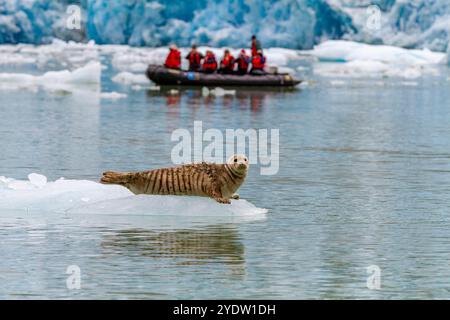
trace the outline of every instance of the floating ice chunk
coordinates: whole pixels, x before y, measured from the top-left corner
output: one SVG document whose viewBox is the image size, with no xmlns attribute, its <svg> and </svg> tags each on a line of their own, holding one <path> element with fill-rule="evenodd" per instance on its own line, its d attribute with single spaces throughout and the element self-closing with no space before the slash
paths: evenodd
<svg viewBox="0 0 450 320">
<path fill-rule="evenodd" d="M 410 79 L 416 79 L 425 74 L 436 74 L 432 66 L 426 67 L 415 65 L 408 65 L 404 66 L 391 64 L 378 61 L 362 60 L 356 60 L 351 62 L 341 63 L 319 63 L 314 66 L 314 74 L 315 74 L 325 77 L 330 77 L 334 78 L 339 77 L 366 78 L 381 78 L 386 77 Z"/>
<path fill-rule="evenodd" d="M 69 214 L 132 215 L 169 216 L 225 216 L 229 217 L 258 215 L 265 214 L 268 210 L 259 208 L 244 200 L 232 200 L 230 205 L 220 204 L 212 199 L 204 197 L 143 195 L 136 196 L 127 189 L 116 185 L 105 185 L 95 182 L 83 180 L 68 180 L 60 179 L 53 182 L 43 183 L 47 180 L 43 175 L 31 174 L 28 181 L 15 180 L 10 178 L 0 177 L 0 210 L 10 210 L 30 212 L 64 212 Z"/>
<path fill-rule="evenodd" d="M 150 82 L 149 81 L 144 74 L 136 74 L 124 71 L 119 73 L 112 78 L 112 81 L 123 84 L 127 85 L 136 84 L 147 84 Z"/>
<path fill-rule="evenodd" d="M 314 66 L 314 73 L 326 77 L 367 77 L 371 78 L 388 77 L 411 79 L 416 79 L 424 75 L 438 75 L 439 73 L 437 69 L 439 65 L 445 62 L 445 53 L 432 52 L 428 50 L 410 50 L 396 47 L 381 45 L 370 45 L 347 41 L 327 41 L 315 47 L 310 53 L 326 63 L 319 63 Z"/>
<path fill-rule="evenodd" d="M 116 92 L 102 92 L 101 94 L 100 92 L 100 97 L 104 99 L 108 99 L 115 100 L 125 98 L 127 97 L 127 94 L 120 93 Z"/>
<path fill-rule="evenodd" d="M 76 69 L 72 72 L 67 70 L 61 71 L 51 71 L 46 73 L 40 77 L 40 80 L 50 82 L 60 83 L 77 84 L 99 84 L 101 76 L 101 64 L 98 62 L 91 62 L 83 67 Z"/>
<path fill-rule="evenodd" d="M 345 62 L 360 60 L 378 61 L 388 63 L 413 64 L 439 64 L 445 62 L 446 53 L 433 52 L 429 50 L 414 50 L 384 45 L 371 45 L 349 41 L 337 40 L 323 42 L 310 51 L 311 54 L 324 61 Z"/>
<path fill-rule="evenodd" d="M 71 71 L 67 70 L 57 71 L 51 71 L 47 72 L 42 75 L 36 75 L 17 73 L 0 73 L 0 85 L 7 84 L 12 88 L 41 87 L 46 89 L 65 88 L 72 86 L 85 85 L 97 85 L 100 83 L 101 71 L 101 64 L 98 62 L 91 62 L 85 66 Z"/>
<path fill-rule="evenodd" d="M 148 88 L 149 90 L 154 91 L 160 91 L 161 87 L 160 89 L 160 86 L 152 86 Z"/>
<path fill-rule="evenodd" d="M 175 95 L 179 94 L 179 90 L 175 89 L 172 89 L 168 92 L 170 93 L 168 94 Z"/>
<path fill-rule="evenodd" d="M 209 96 L 210 92 L 210 90 L 206 87 L 202 87 L 202 96 L 205 97 Z"/>
<path fill-rule="evenodd" d="M 210 94 L 217 96 L 234 95 L 236 94 L 236 90 L 226 90 L 222 88 L 218 87 L 214 88 L 216 89 L 210 90 Z"/>
<path fill-rule="evenodd" d="M 176 196 L 140 195 L 136 196 L 132 196 L 123 198 L 97 202 L 93 204 L 78 207 L 70 210 L 69 213 L 76 214 L 90 214 L 95 213 L 100 214 L 119 215 L 123 214 L 136 215 L 169 216 L 222 216 L 245 215 L 255 215 L 267 213 L 266 209 L 258 208 L 245 200 L 231 200 L 231 205 L 220 204 L 212 199 L 204 197 Z"/>
<path fill-rule="evenodd" d="M 32 173 L 28 175 L 28 178 L 31 184 L 39 188 L 43 188 L 47 183 L 47 178 L 46 176 L 34 173 Z"/>
</svg>

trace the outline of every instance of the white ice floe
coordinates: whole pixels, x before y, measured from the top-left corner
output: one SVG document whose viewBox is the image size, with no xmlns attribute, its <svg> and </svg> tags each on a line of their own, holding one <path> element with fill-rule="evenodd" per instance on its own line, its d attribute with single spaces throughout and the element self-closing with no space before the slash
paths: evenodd
<svg viewBox="0 0 450 320">
<path fill-rule="evenodd" d="M 203 197 L 174 196 L 134 195 L 126 188 L 115 185 L 104 185 L 96 182 L 83 180 L 70 180 L 60 179 L 53 182 L 48 182 L 44 175 L 30 174 L 28 181 L 0 177 L 0 212 L 7 210 L 30 212 L 61 212 L 69 214 L 117 215 L 180 216 L 226 216 L 230 217 L 239 216 L 258 215 L 265 214 L 268 210 L 259 208 L 244 200 L 232 200 L 232 205 L 220 204 L 209 198 Z"/>
<path fill-rule="evenodd" d="M 99 85 L 101 76 L 101 64 L 98 62 L 91 62 L 86 65 L 72 71 L 67 70 L 55 71 L 51 71 L 47 72 L 42 75 L 36 75 L 20 73 L 0 73 L 0 87 L 5 86 L 8 88 L 15 89 L 38 87 L 42 87 L 46 89 L 65 88 L 70 88 L 71 86 L 88 85 Z"/>
<path fill-rule="evenodd" d="M 445 62 L 445 53 L 434 52 L 424 49 L 425 50 L 407 49 L 384 45 L 372 45 L 350 41 L 338 40 L 334 40 L 324 42 L 316 46 L 310 53 L 321 60 L 328 61 L 346 62 L 358 60 L 364 60 L 379 61 L 387 63 L 428 64 L 437 64 Z"/>
<path fill-rule="evenodd" d="M 371 45 L 347 41 L 338 40 L 334 41 L 327 41 L 317 46 L 308 53 L 318 58 L 320 62 L 315 64 L 314 69 L 314 73 L 326 77 L 341 77 L 374 78 L 387 77 L 409 79 L 416 79 L 424 75 L 434 75 L 438 74 L 438 67 L 445 62 L 445 54 L 426 50 L 411 50 L 395 47 L 383 45 Z"/>
<path fill-rule="evenodd" d="M 115 100 L 125 98 L 127 97 L 127 94 L 119 93 L 114 91 L 112 92 L 104 92 L 100 93 L 100 98 L 107 99 Z"/>
<path fill-rule="evenodd" d="M 115 75 L 112 79 L 112 81 L 118 83 L 126 85 L 143 84 L 149 84 L 149 81 L 144 74 L 137 74 L 125 71 L 124 71 Z"/>
<path fill-rule="evenodd" d="M 32 173 L 28 175 L 28 178 L 31 184 L 39 188 L 43 188 L 47 183 L 47 178 L 46 176 L 34 173 Z"/>
<path fill-rule="evenodd" d="M 215 89 L 210 89 L 206 87 L 203 87 L 202 90 L 202 95 L 205 97 L 211 95 L 217 96 L 234 95 L 236 94 L 236 90 L 226 90 L 222 88 L 218 87 L 214 88 Z"/>
</svg>

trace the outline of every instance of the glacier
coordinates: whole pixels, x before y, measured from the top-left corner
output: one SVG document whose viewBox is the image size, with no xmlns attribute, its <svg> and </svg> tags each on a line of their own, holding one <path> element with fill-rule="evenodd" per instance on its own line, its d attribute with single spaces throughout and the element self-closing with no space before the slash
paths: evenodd
<svg viewBox="0 0 450 320">
<path fill-rule="evenodd" d="M 181 46 L 188 46 L 194 42 L 201 45 L 241 47 L 248 44 L 252 34 L 258 34 L 265 47 L 310 48 L 324 38 L 337 39 L 347 34 L 356 32 L 348 15 L 324 0 L 308 0 L 286 1 L 266 0 L 257 1 L 251 0 L 219 0 L 180 1 L 160 0 L 156 1 L 144 0 L 125 0 L 111 1 L 103 0 L 61 1 L 39 0 L 0 0 L 0 43 L 28 43 L 39 44 L 50 43 L 54 37 L 64 40 L 93 40 L 98 44 L 128 44 L 134 46 L 162 46 L 174 42 Z M 68 18 L 67 5 L 78 4 L 82 9 L 82 30 L 70 30 L 64 27 Z"/>
<path fill-rule="evenodd" d="M 251 34 L 257 34 L 265 47 L 280 47 L 298 49 L 310 49 L 315 45 L 325 40 L 336 39 L 352 40 L 374 44 L 384 44 L 409 48 L 427 49 L 446 53 L 449 49 L 450 33 L 450 2 L 446 0 L 314 0 L 209 0 L 187 1 L 155 0 L 119 0 L 115 1 L 101 0 L 0 0 L 0 43 L 20 43 L 43 44 L 50 43 L 56 38 L 66 41 L 94 41 L 98 44 L 127 44 L 133 46 L 149 46 L 154 47 L 165 46 L 172 42 L 185 47 L 193 43 L 217 47 L 231 46 L 236 48 L 248 45 Z M 80 30 L 72 30 L 65 27 L 69 16 L 68 5 L 79 5 L 82 10 Z M 377 5 L 381 11 L 381 27 L 375 30 L 367 28 L 368 15 L 367 7 L 371 5 Z"/>
</svg>

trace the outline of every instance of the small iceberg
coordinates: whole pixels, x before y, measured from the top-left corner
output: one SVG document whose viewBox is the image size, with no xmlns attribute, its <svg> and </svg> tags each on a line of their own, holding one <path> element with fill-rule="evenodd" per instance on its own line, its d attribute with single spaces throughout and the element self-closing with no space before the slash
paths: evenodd
<svg viewBox="0 0 450 320">
<path fill-rule="evenodd" d="M 371 45 L 349 41 L 337 40 L 323 42 L 308 53 L 317 58 L 320 61 L 314 65 L 314 73 L 321 76 L 334 78 L 339 77 L 362 78 L 391 78 L 416 79 L 426 75 L 437 75 L 439 66 L 445 62 L 445 54 L 426 50 L 414 50 L 384 45 Z"/>
<path fill-rule="evenodd" d="M 10 211 L 32 213 L 63 213 L 70 216 L 79 214 L 88 215 L 144 216 L 161 217 L 175 216 L 192 217 L 230 217 L 234 218 L 241 217 L 265 217 L 266 209 L 258 208 L 245 200 L 232 200 L 230 205 L 220 204 L 212 199 L 205 197 L 142 195 L 135 195 L 125 188 L 117 185 L 104 185 L 96 182 L 84 180 L 67 180 L 62 178 L 52 182 L 48 182 L 46 177 L 39 174 L 33 173 L 28 176 L 30 180 L 18 180 L 4 177 L 0 177 L 0 214 Z"/>
<path fill-rule="evenodd" d="M 51 71 L 47 72 L 42 75 L 36 75 L 20 73 L 0 73 L 0 85 L 7 84 L 9 88 L 13 89 L 42 87 L 42 88 L 51 90 L 59 88 L 69 88 L 73 86 L 90 85 L 99 85 L 101 81 L 101 64 L 98 62 L 91 62 L 82 67 L 81 67 L 72 71 L 67 70 L 55 71 Z"/>
</svg>

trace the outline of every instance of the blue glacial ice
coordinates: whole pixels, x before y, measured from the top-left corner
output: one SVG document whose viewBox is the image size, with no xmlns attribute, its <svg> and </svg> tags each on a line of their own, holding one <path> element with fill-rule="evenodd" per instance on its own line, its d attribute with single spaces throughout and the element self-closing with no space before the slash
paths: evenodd
<svg viewBox="0 0 450 320">
<path fill-rule="evenodd" d="M 100 44 L 121 44 L 157 46 L 165 45 L 171 42 L 176 42 L 181 46 L 186 46 L 193 42 L 215 46 L 232 46 L 236 47 L 248 45 L 249 37 L 254 33 L 258 34 L 265 46 L 274 46 L 294 48 L 310 48 L 322 39 L 334 39 L 356 31 L 353 27 L 350 17 L 338 8 L 330 5 L 326 0 L 308 0 L 286 1 L 264 0 L 260 1 L 248 0 L 218 0 L 178 1 L 162 0 L 156 1 L 134 0 L 109 1 L 105 0 L 62 1 L 38 0 L 0 0 L 0 43 L 49 43 L 52 37 L 74 40 L 83 36 L 86 41 L 91 39 Z M 83 9 L 83 18 L 86 28 L 80 31 L 66 30 L 65 22 L 68 17 L 66 13 L 67 5 L 79 2 Z"/>
<path fill-rule="evenodd" d="M 450 2 L 446 0 L 417 0 L 411 1 L 393 0 L 217 0 L 180 1 L 162 0 L 63 0 L 59 1 L 43 0 L 0 0 L 0 43 L 32 43 L 36 44 L 49 43 L 55 37 L 64 40 L 86 41 L 93 40 L 99 44 L 123 44 L 158 47 L 174 42 L 181 46 L 187 46 L 194 42 L 203 45 L 218 47 L 226 46 L 237 47 L 248 45 L 250 34 L 257 34 L 265 47 L 280 47 L 300 49 L 308 49 L 325 40 L 334 39 L 353 40 L 379 44 L 385 44 L 410 48 L 425 48 L 436 51 L 447 52 L 450 38 Z M 79 4 L 82 9 L 82 30 L 70 30 L 66 28 L 67 8 L 69 4 Z M 372 31 L 367 28 L 367 6 L 373 4 L 378 5 L 381 10 L 381 28 Z"/>
</svg>

